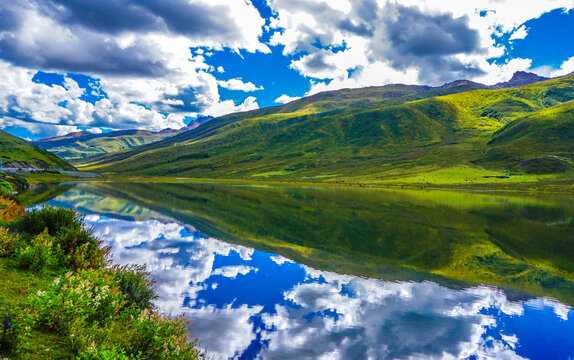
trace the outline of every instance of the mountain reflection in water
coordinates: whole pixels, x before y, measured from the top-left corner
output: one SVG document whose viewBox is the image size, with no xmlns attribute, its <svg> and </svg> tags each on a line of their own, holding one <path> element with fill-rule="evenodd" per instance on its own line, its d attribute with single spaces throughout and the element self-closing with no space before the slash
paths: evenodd
<svg viewBox="0 0 574 360">
<path fill-rule="evenodd" d="M 86 213 L 86 221 L 93 226 L 98 236 L 111 246 L 115 263 L 145 263 L 155 279 L 160 297 L 157 304 L 162 310 L 174 314 L 184 313 L 191 322 L 191 331 L 211 358 L 316 359 L 382 359 L 433 358 L 559 359 L 574 355 L 574 323 L 570 307 L 540 293 L 571 299 L 569 269 L 567 262 L 571 238 L 554 240 L 567 244 L 563 254 L 552 253 L 553 239 L 547 238 L 550 250 L 533 257 L 535 247 L 524 249 L 519 262 L 510 256 L 514 254 L 512 230 L 505 232 L 507 241 L 496 244 L 504 251 L 494 253 L 485 239 L 461 239 L 460 228 L 476 238 L 480 227 L 489 229 L 483 233 L 500 233 L 499 219 L 489 219 L 491 215 L 511 210 L 510 220 L 518 213 L 523 214 L 511 227 L 528 220 L 558 228 L 558 236 L 571 229 L 571 208 L 537 200 L 490 198 L 470 198 L 460 216 L 471 214 L 468 225 L 447 211 L 449 200 L 433 201 L 431 197 L 394 208 L 396 197 L 384 202 L 379 198 L 360 206 L 362 198 L 355 193 L 339 196 L 326 190 L 212 188 L 207 191 L 196 186 L 184 186 L 178 196 L 170 186 L 155 188 L 155 194 L 122 191 L 122 187 L 82 186 L 68 190 L 50 202 L 75 207 Z M 435 250 L 418 235 L 449 239 L 439 244 L 448 252 L 456 253 L 474 247 L 504 260 L 503 265 L 493 269 L 494 257 L 466 278 L 460 275 L 450 255 L 424 263 L 418 248 L 409 252 L 400 244 L 395 248 L 381 240 L 366 239 L 367 252 L 360 247 L 336 242 L 350 241 L 344 230 L 330 227 L 348 225 L 363 237 L 368 234 L 359 226 L 372 217 L 340 224 L 325 222 L 326 228 L 308 230 L 314 235 L 337 236 L 334 249 L 321 239 L 314 243 L 303 235 L 299 241 L 293 240 L 293 221 L 307 228 L 317 207 L 332 215 L 348 205 L 348 196 L 357 200 L 354 214 L 364 215 L 362 206 L 382 222 L 410 210 L 410 219 L 421 226 L 412 226 L 413 243 L 432 254 Z M 265 205 L 267 213 L 277 211 L 288 214 L 295 203 L 300 210 L 306 206 L 311 219 L 283 218 L 288 234 L 276 229 L 252 230 L 263 226 L 263 219 L 243 219 L 241 214 L 227 215 L 244 205 L 248 214 L 260 199 L 247 196 L 263 192 L 274 205 Z M 449 231 L 427 222 L 438 214 L 443 217 Z M 400 227 L 379 224 L 368 229 L 374 234 L 381 229 L 398 232 Z M 149 199 L 164 191 L 163 196 L 177 198 L 169 203 Z M 385 264 L 385 271 L 368 261 L 378 260 Z M 531 232 L 538 231 L 538 225 L 527 224 Z M 259 251 L 251 247 L 263 239 Z M 407 237 L 409 233 L 403 231 L 395 237 Z M 547 284 L 545 279 L 551 279 L 556 286 Z M 302 262 L 319 266 L 318 270 Z M 422 214 L 429 206 L 433 211 Z M 299 262 L 287 259 L 289 254 Z M 564 289 L 554 288 L 566 284 Z"/>
</svg>

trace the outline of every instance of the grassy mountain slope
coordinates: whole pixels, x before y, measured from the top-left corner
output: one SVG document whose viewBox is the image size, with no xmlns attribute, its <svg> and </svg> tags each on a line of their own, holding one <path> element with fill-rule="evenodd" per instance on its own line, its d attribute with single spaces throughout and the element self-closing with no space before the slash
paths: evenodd
<svg viewBox="0 0 574 360">
<path fill-rule="evenodd" d="M 247 118 L 257 121 L 276 121 L 319 114 L 323 116 L 362 111 L 369 108 L 401 104 L 409 101 L 467 91 L 487 88 L 483 85 L 468 81 L 457 81 L 438 88 L 432 88 L 425 86 L 417 86 L 396 84 L 379 87 L 373 87 L 358 89 L 346 89 L 321 93 L 280 106 L 260 109 L 247 112 L 228 115 L 215 119 L 195 130 L 176 135 L 172 138 L 152 143 L 129 150 L 89 157 L 77 162 L 82 165 L 113 162 L 123 160 L 131 156 L 149 151 L 171 146 L 177 143 L 191 142 L 199 139 L 206 138 L 219 132 L 228 125 Z"/>
<path fill-rule="evenodd" d="M 175 135 L 172 133 L 156 133 L 144 130 L 126 130 L 102 134 L 95 134 L 88 132 L 81 132 L 68 134 L 64 136 L 48 138 L 35 141 L 33 143 L 65 159 L 71 160 L 81 158 L 114 152 L 161 140 L 167 137 Z"/>
<path fill-rule="evenodd" d="M 574 160 L 574 102 L 570 102 L 518 119 L 494 134 L 493 138 L 489 143 L 490 149 L 485 158 L 485 164 L 493 163 L 493 165 L 501 164 L 519 171 L 540 174 L 566 171 L 569 166 L 573 164 Z"/>
<path fill-rule="evenodd" d="M 104 173 L 138 174 L 156 176 L 179 176 L 211 178 L 230 178 L 303 180 L 311 178 L 327 181 L 385 182 L 443 169 L 462 168 L 474 171 L 480 179 L 491 171 L 514 171 L 520 163 L 549 155 L 566 156 L 564 152 L 558 153 L 542 148 L 520 154 L 516 160 L 498 159 L 492 155 L 497 146 L 494 138 L 515 120 L 527 116 L 535 119 L 549 111 L 558 111 L 560 105 L 574 98 L 574 75 L 510 89 L 494 90 L 481 89 L 479 84 L 468 83 L 461 87 L 433 89 L 400 85 L 325 93 L 290 103 L 284 106 L 225 116 L 214 120 L 194 131 L 130 150 L 89 160 L 89 168 Z M 557 142 L 568 143 L 568 138 L 558 137 Z"/>
<path fill-rule="evenodd" d="M 38 146 L 33 144 L 0 130 L 0 156 L 5 167 L 26 167 L 42 169 L 53 169 L 76 170 L 72 165 Z"/>
</svg>

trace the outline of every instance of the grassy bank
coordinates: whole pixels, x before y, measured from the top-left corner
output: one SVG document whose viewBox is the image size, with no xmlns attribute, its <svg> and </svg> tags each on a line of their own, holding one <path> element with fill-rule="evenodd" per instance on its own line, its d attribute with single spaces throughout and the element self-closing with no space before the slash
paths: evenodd
<svg viewBox="0 0 574 360">
<path fill-rule="evenodd" d="M 202 357 L 186 330 L 188 324 L 181 318 L 170 318 L 159 314 L 152 304 L 156 296 L 153 285 L 144 268 L 137 266 L 118 267 L 111 264 L 109 252 L 84 224 L 80 216 L 72 210 L 47 207 L 27 213 L 23 208 L 12 200 L 0 198 L 0 267 L 2 274 L 0 281 L 0 357 L 11 359 L 195 359 Z"/>
<path fill-rule="evenodd" d="M 75 182 L 115 182 L 154 183 L 193 183 L 204 184 L 214 183 L 244 185 L 275 185 L 331 187 L 353 187 L 362 188 L 366 187 L 379 188 L 422 189 L 484 191 L 522 192 L 535 193 L 572 193 L 574 189 L 574 183 L 571 179 L 545 176 L 534 176 L 518 175 L 505 178 L 487 177 L 491 175 L 500 175 L 496 172 L 474 171 L 467 168 L 457 169 L 445 171 L 401 177 L 385 180 L 378 179 L 367 176 L 360 178 L 327 178 L 323 177 L 296 179 L 275 179 L 271 178 L 259 179 L 254 178 L 242 179 L 175 177 L 129 176 L 119 176 L 113 175 L 90 179 L 81 179 L 65 177 L 52 177 L 46 182 L 57 183 L 70 181 Z M 38 184 L 44 182 L 39 174 L 34 179 L 29 179 L 31 184 Z"/>
</svg>

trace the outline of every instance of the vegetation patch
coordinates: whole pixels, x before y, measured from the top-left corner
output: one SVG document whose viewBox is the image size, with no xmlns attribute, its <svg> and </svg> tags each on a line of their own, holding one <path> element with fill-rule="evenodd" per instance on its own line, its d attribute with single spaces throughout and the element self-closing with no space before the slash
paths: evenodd
<svg viewBox="0 0 574 360">
<path fill-rule="evenodd" d="M 550 174 L 564 172 L 567 170 L 568 163 L 563 160 L 554 158 L 538 158 L 536 159 L 531 159 L 521 162 L 518 166 L 521 170 L 527 173 L 532 174 Z"/>
<path fill-rule="evenodd" d="M 0 197 L 1 219 L 3 224 L 0 228 L 0 267 L 3 275 L 0 281 L 0 319 L 3 323 L 3 331 L 0 330 L 0 357 L 13 357 L 26 359 L 55 358 L 96 359 L 197 359 L 203 356 L 195 347 L 196 341 L 190 340 L 186 322 L 181 318 L 172 318 L 160 314 L 154 309 L 153 301 L 157 296 L 153 288 L 154 283 L 143 266 L 111 266 L 108 251 L 84 223 L 82 217 L 71 210 L 49 207 L 27 213 L 13 201 Z"/>
<path fill-rule="evenodd" d="M 480 116 L 493 118 L 502 121 L 508 120 L 517 114 L 521 114 L 527 112 L 531 112 L 536 110 L 532 105 L 525 101 L 521 99 L 511 98 L 507 98 L 487 105 L 483 107 Z"/>
<path fill-rule="evenodd" d="M 290 174 L 290 171 L 286 170 L 279 170 L 277 171 L 273 171 L 255 174 L 251 175 L 253 177 L 262 177 L 266 178 L 272 176 L 279 176 L 286 175 Z"/>
</svg>

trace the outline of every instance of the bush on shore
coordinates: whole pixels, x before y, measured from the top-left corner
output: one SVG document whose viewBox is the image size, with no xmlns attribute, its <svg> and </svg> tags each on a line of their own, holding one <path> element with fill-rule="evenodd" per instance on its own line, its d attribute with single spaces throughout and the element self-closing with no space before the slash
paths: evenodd
<svg viewBox="0 0 574 360">
<path fill-rule="evenodd" d="M 21 304 L 8 308 L 0 307 L 0 320 L 4 319 L 0 334 L 0 357 L 14 355 L 26 358 L 33 330 L 53 334 L 61 339 L 60 344 L 77 359 L 128 359 L 132 360 L 155 359 L 197 359 L 203 356 L 195 347 L 196 341 L 190 340 L 186 322 L 181 318 L 171 318 L 160 314 L 154 310 L 153 300 L 158 297 L 153 288 L 154 283 L 143 266 L 112 266 L 108 249 L 93 234 L 93 230 L 85 225 L 83 218 L 72 210 L 52 207 L 46 207 L 26 213 L 20 210 L 20 216 L 11 216 L 16 212 L 9 209 L 3 213 L 11 214 L 9 219 L 0 217 L 4 222 L 0 228 L 0 257 L 9 258 L 13 266 L 54 277 L 52 283 L 38 291 Z M 0 197 L 0 204 L 16 205 Z"/>
<path fill-rule="evenodd" d="M 10 229 L 19 233 L 25 234 L 29 239 L 30 244 L 33 244 L 34 237 L 44 233 L 53 237 L 52 246 L 56 252 L 62 255 L 59 258 L 60 264 L 66 268 L 78 269 L 97 268 L 103 267 L 109 264 L 109 248 L 104 246 L 97 238 L 93 236 L 93 229 L 88 228 L 85 224 L 82 216 L 70 209 L 59 207 L 46 206 L 38 210 L 27 212 L 17 220 L 9 225 Z"/>
</svg>

